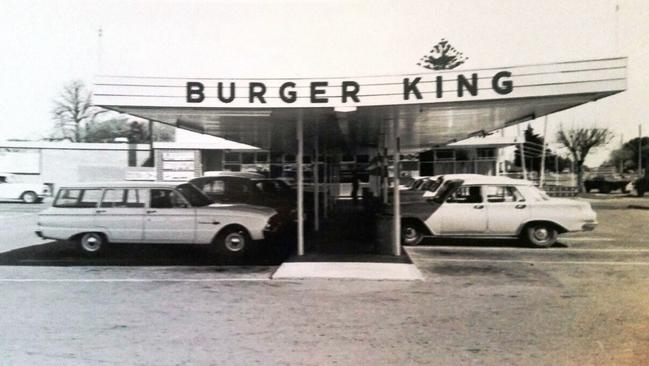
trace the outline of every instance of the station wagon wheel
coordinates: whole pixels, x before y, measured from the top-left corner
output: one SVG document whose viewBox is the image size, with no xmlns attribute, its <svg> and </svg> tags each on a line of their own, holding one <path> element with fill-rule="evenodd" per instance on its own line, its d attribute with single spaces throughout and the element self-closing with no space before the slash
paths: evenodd
<svg viewBox="0 0 649 366">
<path fill-rule="evenodd" d="M 78 239 L 80 250 L 86 254 L 95 255 L 99 253 L 104 249 L 106 242 L 104 236 L 98 233 L 85 233 Z"/>
<path fill-rule="evenodd" d="M 25 192 L 21 195 L 21 200 L 25 203 L 35 203 L 38 199 L 38 197 L 35 192 L 29 191 Z"/>
<path fill-rule="evenodd" d="M 527 226 L 524 232 L 527 242 L 533 246 L 538 247 L 545 248 L 550 247 L 556 242 L 558 234 L 557 230 L 551 225 L 546 223 L 537 223 Z"/>
<path fill-rule="evenodd" d="M 250 237 L 244 229 L 233 227 L 225 230 L 218 235 L 217 242 L 218 250 L 225 254 L 238 256 L 243 254 L 247 249 L 251 241 Z"/>
<path fill-rule="evenodd" d="M 424 236 L 420 228 L 415 222 L 411 221 L 406 221 L 402 223 L 401 232 L 402 245 L 410 245 L 414 246 L 419 244 L 423 240 Z"/>
</svg>

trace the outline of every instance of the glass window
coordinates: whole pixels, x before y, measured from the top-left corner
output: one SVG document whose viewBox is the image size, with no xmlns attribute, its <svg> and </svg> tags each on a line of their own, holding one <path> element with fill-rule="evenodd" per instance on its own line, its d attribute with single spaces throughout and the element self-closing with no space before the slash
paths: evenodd
<svg viewBox="0 0 649 366">
<path fill-rule="evenodd" d="M 213 180 L 215 181 L 207 182 L 203 185 L 200 188 L 205 192 L 213 194 L 218 194 L 220 195 L 224 193 L 224 182 L 221 180 Z"/>
<path fill-rule="evenodd" d="M 75 207 L 77 204 L 81 195 L 81 189 L 61 189 L 58 194 L 55 202 L 54 203 L 54 207 Z"/>
<path fill-rule="evenodd" d="M 224 160 L 228 163 L 240 163 L 240 154 L 238 153 L 225 153 Z"/>
<path fill-rule="evenodd" d="M 438 160 L 452 160 L 455 158 L 454 151 L 452 150 L 436 150 L 435 153 L 435 159 Z"/>
<path fill-rule="evenodd" d="M 495 159 L 495 149 L 493 148 L 478 148 L 476 154 L 477 152 L 477 158 L 480 159 Z"/>
<path fill-rule="evenodd" d="M 511 186 L 484 186 L 484 193 L 486 196 L 488 202 L 516 202 L 525 201 L 524 197 L 521 194 L 515 187 Z"/>
<path fill-rule="evenodd" d="M 254 164 L 255 162 L 255 154 L 253 153 L 242 153 L 241 155 L 242 163 L 245 164 Z"/>
<path fill-rule="evenodd" d="M 189 206 L 184 199 L 180 194 L 174 191 L 167 189 L 151 189 L 151 208 L 185 208 Z"/>
<path fill-rule="evenodd" d="M 96 207 L 101 197 L 101 189 L 61 189 L 53 206 L 56 207 L 91 208 Z"/>
<path fill-rule="evenodd" d="M 264 163 L 268 162 L 268 153 L 257 153 L 256 156 L 256 162 L 260 163 Z"/>
<path fill-rule="evenodd" d="M 203 207 L 208 205 L 213 202 L 201 191 L 191 184 L 185 183 L 187 184 L 182 184 L 176 187 L 177 191 L 173 193 L 178 193 L 188 200 L 193 207 Z"/>
<path fill-rule="evenodd" d="M 114 208 L 121 207 L 140 208 L 145 206 L 144 199 L 144 190 L 132 189 L 108 189 L 104 191 L 104 195 L 102 200 L 101 207 L 109 208 L 112 207 Z"/>
<path fill-rule="evenodd" d="M 241 171 L 241 165 L 237 164 L 227 164 L 225 165 L 224 166 L 224 170 L 227 171 L 231 171 L 236 172 Z"/>
<path fill-rule="evenodd" d="M 447 198 L 447 202 L 454 203 L 480 203 L 483 201 L 480 186 L 461 186 L 453 193 Z"/>
</svg>

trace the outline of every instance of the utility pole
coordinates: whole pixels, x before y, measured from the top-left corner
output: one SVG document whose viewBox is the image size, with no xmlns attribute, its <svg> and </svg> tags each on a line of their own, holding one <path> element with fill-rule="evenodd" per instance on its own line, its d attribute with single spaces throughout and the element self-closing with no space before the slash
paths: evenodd
<svg viewBox="0 0 649 366">
<path fill-rule="evenodd" d="M 638 146 L 638 168 L 637 170 L 639 175 L 641 176 L 645 175 L 643 174 L 642 157 L 642 126 L 643 125 L 639 124 L 638 129 L 639 133 Z"/>
<path fill-rule="evenodd" d="M 517 124 L 517 135 L 520 140 L 519 143 L 521 165 L 523 172 L 523 179 L 527 180 L 527 175 L 525 159 L 524 144 L 524 135 L 521 139 L 520 131 L 520 124 Z"/>
<path fill-rule="evenodd" d="M 540 174 L 540 178 L 539 187 L 543 188 L 545 177 L 545 165 L 546 149 L 547 139 L 546 141 L 547 131 L 547 125 L 548 117 L 547 114 L 544 118 L 543 140 L 542 149 L 542 153 L 540 170 L 541 170 Z"/>
</svg>

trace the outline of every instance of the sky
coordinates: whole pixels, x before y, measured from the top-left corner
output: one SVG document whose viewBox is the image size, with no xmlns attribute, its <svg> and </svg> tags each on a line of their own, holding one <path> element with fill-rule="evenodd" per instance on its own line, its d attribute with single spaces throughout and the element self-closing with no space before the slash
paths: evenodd
<svg viewBox="0 0 649 366">
<path fill-rule="evenodd" d="M 551 143 L 559 125 L 570 127 L 608 127 L 617 134 L 610 148 L 638 135 L 638 124 L 645 123 L 644 134 L 649 135 L 649 41 L 649 0 L 549 0 L 415 1 L 215 1 L 25 1 L 1 0 L 0 5 L 0 81 L 3 86 L 0 90 L 0 141 L 12 138 L 38 139 L 49 135 L 54 125 L 51 115 L 53 101 L 65 83 L 78 78 L 92 85 L 94 75 L 105 74 L 192 77 L 320 77 L 344 75 L 392 74 L 425 71 L 415 64 L 440 38 L 445 38 L 469 58 L 462 67 L 471 68 L 494 67 L 628 56 L 628 89 L 623 93 L 549 116 L 548 135 Z M 608 157 L 607 149 L 600 149 L 586 162 L 592 167 Z M 539 132 L 543 131 L 542 121 L 533 121 L 532 125 Z"/>
</svg>

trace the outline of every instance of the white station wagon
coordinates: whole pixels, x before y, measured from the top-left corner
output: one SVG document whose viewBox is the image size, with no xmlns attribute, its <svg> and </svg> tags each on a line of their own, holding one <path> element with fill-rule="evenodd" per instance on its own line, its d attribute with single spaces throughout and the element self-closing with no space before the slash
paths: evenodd
<svg viewBox="0 0 649 366">
<path fill-rule="evenodd" d="M 536 247 L 550 247 L 555 243 L 559 234 L 569 232 L 593 230 L 597 226 L 596 215 L 589 203 L 570 199 L 552 198 L 528 181 L 494 176 L 472 175 L 449 175 L 438 177 L 440 184 L 433 192 L 423 192 L 419 200 L 411 199 L 402 204 L 402 242 L 406 245 L 418 245 L 425 236 L 448 237 L 505 238 L 519 237 Z"/>
<path fill-rule="evenodd" d="M 51 207 L 39 213 L 37 235 L 43 238 L 76 241 L 82 251 L 88 254 L 98 253 L 109 243 L 212 244 L 217 251 L 235 256 L 244 253 L 253 241 L 261 240 L 278 229 L 280 223 L 276 211 L 270 208 L 241 204 L 214 204 L 198 189 L 192 185 L 155 182 L 120 182 L 79 184 L 60 188 Z"/>
</svg>

